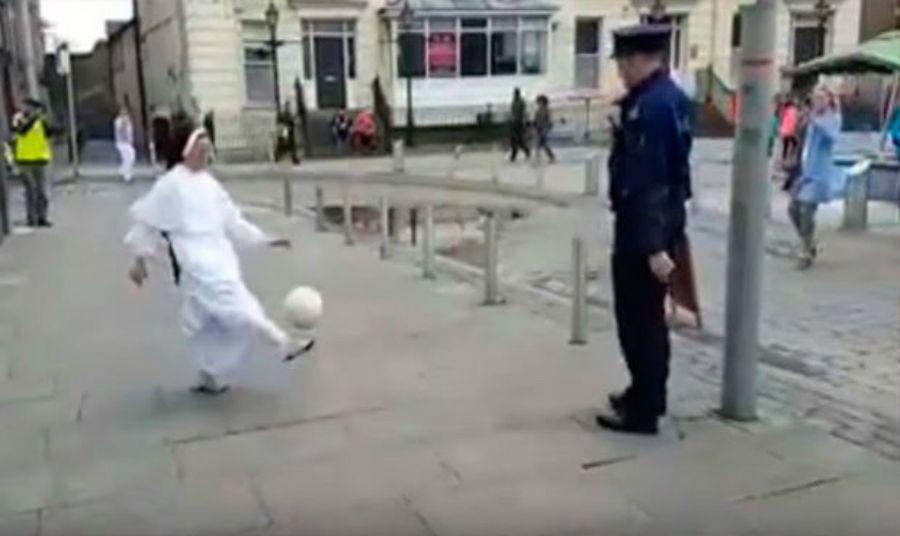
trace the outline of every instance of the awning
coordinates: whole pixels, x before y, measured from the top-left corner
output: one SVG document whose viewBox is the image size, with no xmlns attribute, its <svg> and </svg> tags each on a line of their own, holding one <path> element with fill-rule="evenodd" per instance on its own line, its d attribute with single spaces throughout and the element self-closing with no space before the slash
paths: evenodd
<svg viewBox="0 0 900 536">
<path fill-rule="evenodd" d="M 802 64 L 792 69 L 786 70 L 787 74 L 794 76 L 816 74 L 859 74 L 874 73 L 891 74 L 900 72 L 900 30 L 894 30 L 882 34 L 872 39 L 862 43 L 850 51 L 824 56 Z"/>
<path fill-rule="evenodd" d="M 550 14 L 558 10 L 559 6 L 554 2 L 542 0 L 408 0 L 410 7 L 416 15 L 481 13 L 485 14 L 500 13 L 525 13 Z M 392 15 L 396 15 L 403 8 L 404 0 L 388 0 L 385 4 L 386 11 Z"/>
</svg>

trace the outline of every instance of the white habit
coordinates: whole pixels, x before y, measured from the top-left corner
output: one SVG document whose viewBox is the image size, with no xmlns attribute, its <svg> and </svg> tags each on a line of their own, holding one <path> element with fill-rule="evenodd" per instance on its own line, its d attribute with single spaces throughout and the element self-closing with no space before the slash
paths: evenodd
<svg viewBox="0 0 900 536">
<path fill-rule="evenodd" d="M 133 140 L 133 128 L 132 123 L 129 117 L 120 115 L 116 119 L 114 123 L 115 142 L 116 148 L 119 154 L 121 166 L 119 172 L 123 179 L 127 182 L 132 181 L 133 172 L 136 156 Z"/>
<path fill-rule="evenodd" d="M 161 233 L 167 233 L 180 269 L 181 326 L 201 372 L 211 375 L 215 379 L 226 378 L 252 349 L 254 340 L 260 337 L 283 353 L 289 344 L 288 336 L 267 317 L 260 304 L 244 284 L 235 247 L 268 244 L 269 238 L 260 229 L 245 219 L 224 189 L 208 171 L 194 172 L 181 164 L 158 179 L 151 191 L 133 204 L 130 211 L 134 224 L 124 241 L 136 256 L 166 258 L 166 246 Z"/>
</svg>

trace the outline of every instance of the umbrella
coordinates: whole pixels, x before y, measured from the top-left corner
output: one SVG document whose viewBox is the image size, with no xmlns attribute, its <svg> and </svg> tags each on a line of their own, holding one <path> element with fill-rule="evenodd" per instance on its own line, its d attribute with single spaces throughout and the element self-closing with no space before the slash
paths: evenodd
<svg viewBox="0 0 900 536">
<path fill-rule="evenodd" d="M 792 75 L 825 74 L 857 74 L 874 73 L 891 74 L 900 72 L 900 30 L 893 30 L 881 34 L 870 40 L 864 42 L 849 51 L 827 55 L 801 64 L 788 71 Z"/>
</svg>

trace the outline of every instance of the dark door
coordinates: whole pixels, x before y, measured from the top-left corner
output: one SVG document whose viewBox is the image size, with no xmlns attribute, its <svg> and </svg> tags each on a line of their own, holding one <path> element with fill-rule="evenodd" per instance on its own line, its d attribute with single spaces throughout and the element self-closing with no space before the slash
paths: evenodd
<svg viewBox="0 0 900 536">
<path fill-rule="evenodd" d="M 344 58 L 344 49 L 343 44 L 344 40 L 340 37 L 315 37 L 315 58 L 317 99 L 318 109 L 333 109 L 345 107 L 346 102 L 345 93 Z"/>
</svg>

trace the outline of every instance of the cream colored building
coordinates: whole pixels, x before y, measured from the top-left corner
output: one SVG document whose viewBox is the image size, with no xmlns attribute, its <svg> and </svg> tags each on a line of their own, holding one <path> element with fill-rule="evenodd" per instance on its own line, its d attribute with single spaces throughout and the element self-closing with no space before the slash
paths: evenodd
<svg viewBox="0 0 900 536">
<path fill-rule="evenodd" d="M 282 102 L 294 102 L 294 79 L 301 80 L 306 104 L 310 110 L 372 107 L 372 83 L 377 77 L 394 112 L 395 124 L 402 125 L 405 119 L 407 71 L 401 69 L 401 43 L 407 47 L 416 125 L 475 124 L 476 115 L 491 109 L 496 117 L 504 115 L 514 88 L 520 88 L 529 100 L 541 93 L 549 95 L 560 117 L 583 130 L 587 105 L 594 126 L 619 87 L 614 63 L 609 57 L 614 29 L 636 23 L 649 14 L 653 0 L 409 0 L 413 13 L 410 36 L 398 40 L 402 0 L 275 0 L 279 13 L 277 59 Z M 164 109 L 182 105 L 200 112 L 215 111 L 218 147 L 225 152 L 261 151 L 269 141 L 273 120 L 273 66 L 264 14 L 270 0 L 139 0 L 148 106 Z M 713 70 L 725 88 L 734 87 L 734 17 L 742 0 L 665 0 L 665 10 L 675 28 L 670 57 L 684 86 L 701 98 L 706 89 L 695 85 L 697 72 Z M 778 47 L 780 60 L 787 65 L 809 37 L 813 0 L 784 0 L 779 3 Z M 838 49 L 858 42 L 860 0 L 832 0 L 838 12 L 828 25 L 827 49 Z"/>
</svg>

